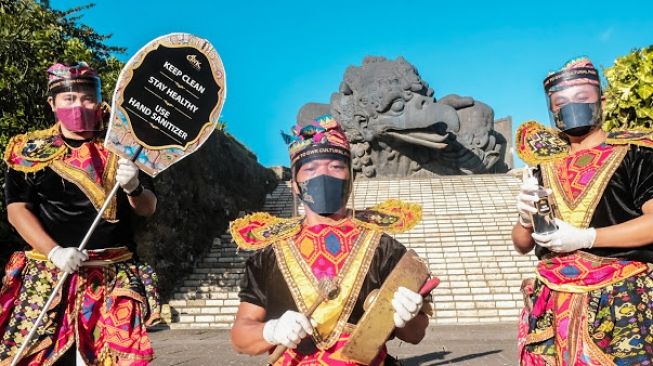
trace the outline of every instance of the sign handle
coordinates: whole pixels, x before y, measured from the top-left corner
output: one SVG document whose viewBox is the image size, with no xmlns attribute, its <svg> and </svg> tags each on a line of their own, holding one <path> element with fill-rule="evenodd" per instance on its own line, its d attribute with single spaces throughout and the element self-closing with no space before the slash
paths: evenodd
<svg viewBox="0 0 653 366">
<path fill-rule="evenodd" d="M 37 318 L 30 331 L 23 341 L 22 345 L 12 360 L 11 366 L 16 366 L 20 360 L 21 356 L 26 349 L 29 342 L 34 336 L 39 326 L 55 298 L 57 293 L 61 290 L 70 272 L 64 272 L 47 301 L 44 305 L 42 310 Z M 109 205 L 112 198 L 117 192 L 121 185 L 117 182 L 106 197 L 105 201 L 99 211 L 89 229 L 79 245 L 78 250 L 83 250 L 86 246 L 91 236 L 96 228 L 99 224 L 103 213 Z M 132 162 L 136 161 L 143 148 L 140 144 L 131 159 Z"/>
</svg>

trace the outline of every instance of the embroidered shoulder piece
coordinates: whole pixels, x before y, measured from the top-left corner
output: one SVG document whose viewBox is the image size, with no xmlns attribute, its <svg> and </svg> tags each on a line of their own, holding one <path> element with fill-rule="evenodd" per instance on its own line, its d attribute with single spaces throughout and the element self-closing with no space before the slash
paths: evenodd
<svg viewBox="0 0 653 366">
<path fill-rule="evenodd" d="M 517 155 L 526 163 L 530 165 L 536 165 L 544 162 L 558 159 L 567 155 L 569 147 L 568 143 L 559 136 L 556 130 L 547 128 L 535 121 L 527 121 L 518 128 L 516 132 L 515 141 Z"/>
<path fill-rule="evenodd" d="M 355 222 L 360 225 L 369 229 L 393 234 L 405 232 L 413 228 L 421 219 L 422 210 L 420 205 L 401 201 L 402 200 L 387 200 L 382 203 L 367 209 L 355 212 Z"/>
<path fill-rule="evenodd" d="M 302 218 L 298 217 L 292 218 L 279 218 L 264 212 L 257 212 L 232 221 L 230 225 L 230 232 L 234 241 L 239 248 L 245 250 L 256 250 L 264 248 L 275 242 L 293 237 L 299 233 L 301 229 Z M 409 203 L 398 200 L 388 200 L 371 208 L 355 212 L 355 223 L 366 228 L 378 232 L 401 233 L 410 230 L 421 220 L 421 205 Z"/>
<path fill-rule="evenodd" d="M 15 170 L 27 173 L 36 172 L 46 167 L 54 160 L 62 156 L 66 153 L 67 149 L 59 133 L 59 127 L 56 125 L 51 128 L 44 130 L 33 131 L 23 134 L 17 135 L 10 139 L 4 154 L 4 159 L 8 166 Z"/>
<path fill-rule="evenodd" d="M 279 218 L 264 212 L 257 212 L 235 220 L 230 223 L 230 231 L 233 239 L 239 248 L 245 250 L 256 250 L 261 249 L 277 241 L 289 238 L 295 236 L 301 229 L 301 218 Z"/>
<path fill-rule="evenodd" d="M 606 143 L 614 145 L 624 145 L 629 144 L 651 148 L 653 148 L 653 130 L 617 130 L 613 131 L 610 131 L 606 140 Z"/>
</svg>

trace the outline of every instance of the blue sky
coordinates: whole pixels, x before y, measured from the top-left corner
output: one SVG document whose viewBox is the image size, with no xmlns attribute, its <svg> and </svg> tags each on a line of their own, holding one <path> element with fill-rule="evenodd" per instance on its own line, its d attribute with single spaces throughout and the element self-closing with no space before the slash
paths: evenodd
<svg viewBox="0 0 653 366">
<path fill-rule="evenodd" d="M 578 55 L 589 55 L 598 67 L 609 67 L 616 58 L 636 48 L 653 44 L 653 1 L 588 2 L 550 1 L 395 1 L 206 1 L 98 0 L 94 8 L 85 11 L 81 21 L 103 34 L 114 34 L 108 44 L 127 47 L 126 55 L 116 55 L 124 61 L 151 39 L 172 32 L 189 32 L 209 40 L 221 55 L 227 74 L 228 94 L 223 114 L 228 130 L 256 154 L 263 166 L 288 165 L 287 152 L 278 132 L 294 124 L 299 107 L 308 102 L 327 103 L 337 88 L 348 65 L 360 65 L 365 54 L 393 58 L 403 56 L 416 67 L 435 92 L 436 99 L 451 93 L 471 96 L 492 106 L 497 118 L 512 115 L 514 128 L 524 120 L 535 119 L 549 123 L 541 82 L 548 71 L 558 68 L 567 60 Z M 51 0 L 51 7 L 61 10 L 88 3 L 74 0 Z"/>
</svg>

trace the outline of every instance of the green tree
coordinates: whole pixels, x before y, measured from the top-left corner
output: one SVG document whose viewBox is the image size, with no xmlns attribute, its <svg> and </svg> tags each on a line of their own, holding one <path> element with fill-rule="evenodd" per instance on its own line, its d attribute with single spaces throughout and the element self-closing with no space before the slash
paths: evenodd
<svg viewBox="0 0 653 366">
<path fill-rule="evenodd" d="M 55 10 L 31 0 L 0 0 L 0 151 L 4 152 L 7 142 L 13 135 L 31 130 L 46 128 L 52 124 L 54 117 L 50 109 L 46 107 L 47 91 L 47 67 L 56 62 L 86 61 L 99 72 L 103 82 L 102 92 L 106 102 L 112 95 L 116 80 L 123 64 L 111 55 L 125 52 L 123 48 L 109 46 L 105 44 L 110 35 L 101 35 L 88 26 L 79 23 L 82 12 L 94 6 L 90 4 L 63 11 Z M 3 194 L 4 190 L 0 191 L 0 262 L 6 261 L 7 254 L 16 241 L 6 220 L 6 211 Z M 0 186 L 3 185 L 6 166 L 3 161 L 0 165 Z"/>
<path fill-rule="evenodd" d="M 604 74 L 608 83 L 605 93 L 606 100 L 605 109 L 605 121 L 603 126 L 604 130 L 623 129 L 653 129 L 653 45 L 648 47 L 634 50 L 630 53 L 622 57 L 616 59 L 613 66 L 604 69 Z"/>
</svg>

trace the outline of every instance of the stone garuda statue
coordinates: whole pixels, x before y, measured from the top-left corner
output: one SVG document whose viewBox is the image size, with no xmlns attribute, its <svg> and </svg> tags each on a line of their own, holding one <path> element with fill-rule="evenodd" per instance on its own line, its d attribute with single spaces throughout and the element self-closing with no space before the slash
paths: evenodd
<svg viewBox="0 0 653 366">
<path fill-rule="evenodd" d="M 505 161 L 507 139 L 494 129 L 494 111 L 487 105 L 471 98 L 450 94 L 436 101 L 434 92 L 420 76 L 415 67 L 401 57 L 391 60 L 381 57 L 367 56 L 360 67 L 350 66 L 346 71 L 338 92 L 332 94 L 330 104 L 310 103 L 303 105 L 298 116 L 298 122 L 302 124 L 321 114 L 330 113 L 342 124 L 351 144 L 354 172 L 365 177 L 410 177 L 505 172 L 509 169 Z"/>
</svg>

